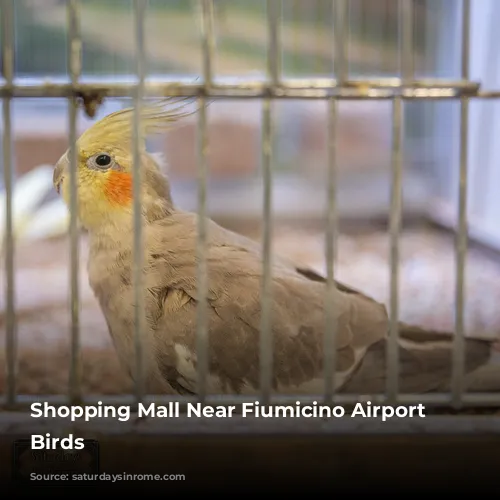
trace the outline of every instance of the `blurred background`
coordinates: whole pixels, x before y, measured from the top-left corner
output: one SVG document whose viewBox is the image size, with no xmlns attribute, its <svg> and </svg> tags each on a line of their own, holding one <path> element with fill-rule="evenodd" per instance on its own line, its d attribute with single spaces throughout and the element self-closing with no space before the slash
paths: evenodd
<svg viewBox="0 0 500 500">
<path fill-rule="evenodd" d="M 16 281 L 20 368 L 19 392 L 26 393 L 57 393 L 66 391 L 70 324 L 69 307 L 69 242 L 67 236 L 67 211 L 52 190 L 51 168 L 68 146 L 68 108 L 65 99 L 32 98 L 12 100 L 15 181 Z M 459 102 L 422 100 L 404 103 L 404 224 L 401 242 L 400 309 L 402 319 L 441 329 L 453 329 L 455 289 L 454 227 L 456 218 L 459 160 Z M 340 222 L 336 271 L 337 278 L 387 303 L 389 298 L 389 251 L 388 224 L 391 178 L 391 102 L 350 100 L 339 103 L 337 196 Z M 327 105 L 323 101 L 282 99 L 274 104 L 276 128 L 273 165 L 274 250 L 324 273 L 327 154 Z M 497 101 L 472 101 L 469 128 L 469 212 L 471 245 L 467 261 L 466 314 L 467 335 L 494 335 L 500 333 L 500 260 L 500 203 L 496 194 L 500 181 L 495 131 L 500 129 Z M 208 204 L 211 217 L 226 227 L 260 239 L 263 192 L 261 168 L 261 101 L 216 99 L 209 107 L 209 175 Z M 199 3 L 194 0 L 149 0 L 146 41 L 148 78 L 191 81 L 201 78 L 202 62 Z M 65 0 L 16 0 L 15 5 L 15 77 L 21 81 L 68 81 L 67 12 Z M 127 79 L 133 74 L 135 51 L 132 2 L 128 0 L 82 0 L 83 80 Z M 259 79 L 265 77 L 267 37 L 266 8 L 264 0 L 215 0 L 216 57 L 214 68 L 217 79 Z M 285 78 L 328 77 L 334 73 L 332 0 L 283 0 L 282 63 Z M 349 31 L 348 50 L 350 78 L 398 77 L 398 0 L 349 0 Z M 414 59 L 416 78 L 460 78 L 461 2 L 457 0 L 414 0 Z M 128 377 L 119 369 L 101 314 L 86 281 L 86 235 L 82 233 L 80 282 L 82 351 L 84 358 L 84 391 L 116 394 L 130 389 Z M 187 211 L 197 209 L 196 146 L 196 117 L 191 117 L 164 136 L 152 139 L 151 147 L 165 155 L 175 203 Z M 489 89 L 500 87 L 496 26 L 500 20 L 500 3 L 493 0 L 472 1 L 471 77 Z M 127 100 L 106 99 L 93 120 L 80 113 L 78 123 L 79 133 L 106 114 L 130 104 Z M 5 192 L 2 199 L 0 229 L 4 228 Z M 0 311 L 1 338 L 4 334 L 4 315 Z M 0 391 L 4 387 L 3 371 L 0 375 Z M 5 290 L 4 267 L 0 276 Z"/>
</svg>

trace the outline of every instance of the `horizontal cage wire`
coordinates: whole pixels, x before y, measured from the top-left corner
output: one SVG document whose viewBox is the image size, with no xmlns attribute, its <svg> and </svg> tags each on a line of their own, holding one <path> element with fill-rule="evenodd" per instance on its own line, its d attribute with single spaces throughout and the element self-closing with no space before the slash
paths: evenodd
<svg viewBox="0 0 500 500">
<path fill-rule="evenodd" d="M 146 0 L 134 0 L 134 24 L 136 81 L 82 82 L 82 50 L 79 0 L 68 0 L 68 62 L 70 81 L 22 81 L 14 77 L 14 0 L 2 0 L 2 80 L 0 89 L 3 105 L 3 156 L 6 197 L 6 242 L 5 246 L 6 308 L 5 312 L 7 372 L 4 407 L 12 409 L 23 408 L 41 398 L 17 393 L 17 333 L 15 303 L 14 243 L 12 217 L 13 158 L 11 100 L 23 97 L 63 97 L 68 99 L 70 179 L 70 271 L 71 348 L 68 396 L 43 396 L 44 401 L 56 405 L 75 404 L 103 401 L 111 405 L 177 401 L 181 403 L 230 404 L 253 401 L 246 397 L 212 397 L 207 394 L 207 379 L 209 370 L 207 312 L 208 277 L 205 248 L 207 240 L 207 174 L 208 124 L 206 103 L 212 98 L 262 98 L 262 165 L 264 182 L 262 247 L 263 263 L 260 346 L 260 404 L 282 404 L 299 400 L 305 402 L 322 399 L 327 403 L 352 404 L 364 399 L 392 404 L 420 404 L 461 407 L 500 405 L 500 394 L 464 394 L 465 339 L 464 328 L 464 288 L 467 247 L 467 128 L 470 99 L 500 98 L 500 90 L 481 91 L 481 84 L 469 79 L 470 0 L 463 0 L 462 17 L 461 78 L 457 80 L 415 79 L 413 60 L 413 10 L 411 1 L 400 0 L 399 31 L 399 50 L 400 78 L 351 79 L 349 75 L 347 47 L 348 25 L 348 0 L 333 0 L 334 16 L 332 57 L 336 78 L 307 78 L 288 80 L 283 77 L 281 65 L 281 2 L 274 0 L 267 1 L 267 78 L 261 81 L 251 80 L 228 84 L 215 82 L 214 75 L 215 33 L 213 0 L 200 0 L 203 73 L 203 81 L 195 83 L 175 81 L 146 80 L 145 18 Z M 133 140 L 134 264 L 133 268 L 136 369 L 134 395 L 129 397 L 83 395 L 81 387 L 79 285 L 78 271 L 79 257 L 77 211 L 76 147 L 78 99 L 83 98 L 132 97 L 134 101 Z M 455 329 L 451 394 L 399 395 L 398 323 L 399 319 L 399 266 L 402 211 L 403 115 L 406 100 L 458 99 L 460 103 L 460 167 L 458 233 L 455 247 L 456 257 Z M 144 354 L 142 334 L 145 322 L 141 201 L 139 161 L 140 157 L 141 101 L 150 96 L 195 96 L 198 100 L 198 198 L 197 283 L 199 295 L 196 320 L 198 392 L 196 396 L 150 396 L 146 391 L 144 371 Z M 272 174 L 274 119 L 273 106 L 275 99 L 321 99 L 328 101 L 328 201 L 326 235 L 327 284 L 325 288 L 325 300 L 334 306 L 326 308 L 324 347 L 324 394 L 312 397 L 272 396 L 273 361 L 271 321 L 272 233 Z M 337 232 L 336 181 L 336 140 L 338 128 L 338 102 L 346 99 L 367 100 L 390 100 L 392 104 L 392 140 L 390 220 L 390 290 L 388 358 L 386 394 L 369 396 L 336 394 L 334 271 Z"/>
</svg>

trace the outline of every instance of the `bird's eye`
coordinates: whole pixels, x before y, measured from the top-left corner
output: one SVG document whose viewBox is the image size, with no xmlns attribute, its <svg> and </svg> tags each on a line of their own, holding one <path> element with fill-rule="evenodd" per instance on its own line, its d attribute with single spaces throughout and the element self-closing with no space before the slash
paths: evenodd
<svg viewBox="0 0 500 500">
<path fill-rule="evenodd" d="M 103 153 L 99 153 L 89 158 L 87 164 L 90 168 L 100 170 L 106 170 L 113 167 L 114 163 L 113 158 L 109 154 Z"/>
<path fill-rule="evenodd" d="M 110 165 L 112 160 L 110 156 L 106 154 L 100 154 L 95 158 L 95 162 L 98 166 L 102 167 L 106 167 Z"/>
</svg>

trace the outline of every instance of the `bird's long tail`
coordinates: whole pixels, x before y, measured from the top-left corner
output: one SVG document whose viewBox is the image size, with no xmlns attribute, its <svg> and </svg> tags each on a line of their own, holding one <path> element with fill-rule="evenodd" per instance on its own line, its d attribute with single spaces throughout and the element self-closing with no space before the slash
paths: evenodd
<svg viewBox="0 0 500 500">
<path fill-rule="evenodd" d="M 409 394 L 449 391 L 451 389 L 454 334 L 427 330 L 400 322 L 399 359 L 399 392 Z M 500 392 L 500 363 L 495 362 L 494 340 L 486 339 L 466 338 L 465 343 L 465 372 L 464 387 L 467 392 Z M 384 393 L 386 389 L 386 356 L 387 340 L 382 340 L 369 349 L 359 367 L 342 389 L 343 393 L 374 394 Z M 372 374 L 379 374 L 376 378 Z"/>
</svg>

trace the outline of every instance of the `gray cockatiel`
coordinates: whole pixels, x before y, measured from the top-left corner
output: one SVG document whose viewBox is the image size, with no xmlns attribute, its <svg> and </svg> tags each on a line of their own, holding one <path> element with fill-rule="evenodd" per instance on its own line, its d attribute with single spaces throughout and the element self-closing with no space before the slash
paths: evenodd
<svg viewBox="0 0 500 500">
<path fill-rule="evenodd" d="M 143 233 L 146 263 L 144 280 L 145 286 L 146 328 L 144 335 L 144 353 L 147 387 L 150 392 L 171 392 L 169 386 L 180 394 L 196 393 L 196 357 L 197 259 L 196 255 L 197 215 L 176 209 L 172 201 L 168 181 L 162 174 L 154 157 L 147 153 L 142 142 L 141 150 L 143 217 Z M 122 362 L 132 375 L 135 371 L 134 322 L 134 298 L 132 282 L 133 248 L 132 153 L 132 108 L 106 116 L 83 133 L 77 143 L 77 178 L 79 194 L 79 220 L 89 233 L 89 280 L 108 324 L 110 334 Z M 259 387 L 259 333 L 261 317 L 261 296 L 262 258 L 260 245 L 209 221 L 207 254 L 208 286 L 209 376 L 207 382 L 207 393 L 257 394 Z M 271 318 L 274 347 L 273 368 L 273 386 L 276 393 L 319 394 L 323 389 L 323 337 L 325 329 L 325 279 L 311 270 L 301 269 L 285 259 L 274 257 L 272 268 L 272 307 Z M 334 294 L 337 323 L 337 360 L 336 389 L 343 392 L 378 393 L 385 391 L 385 352 L 389 326 L 386 307 L 359 292 L 338 283 Z M 452 335 L 432 332 L 400 324 L 400 392 L 424 392 L 450 389 Z M 467 339 L 466 344 L 466 384 L 470 390 L 499 390 L 498 372 L 478 378 L 472 371 L 487 364 L 492 348 L 491 341 Z M 143 135 L 164 129 L 185 114 L 181 107 L 172 109 L 164 102 L 143 107 Z M 54 168 L 54 185 L 69 204 L 68 157 L 65 153 Z"/>
</svg>

